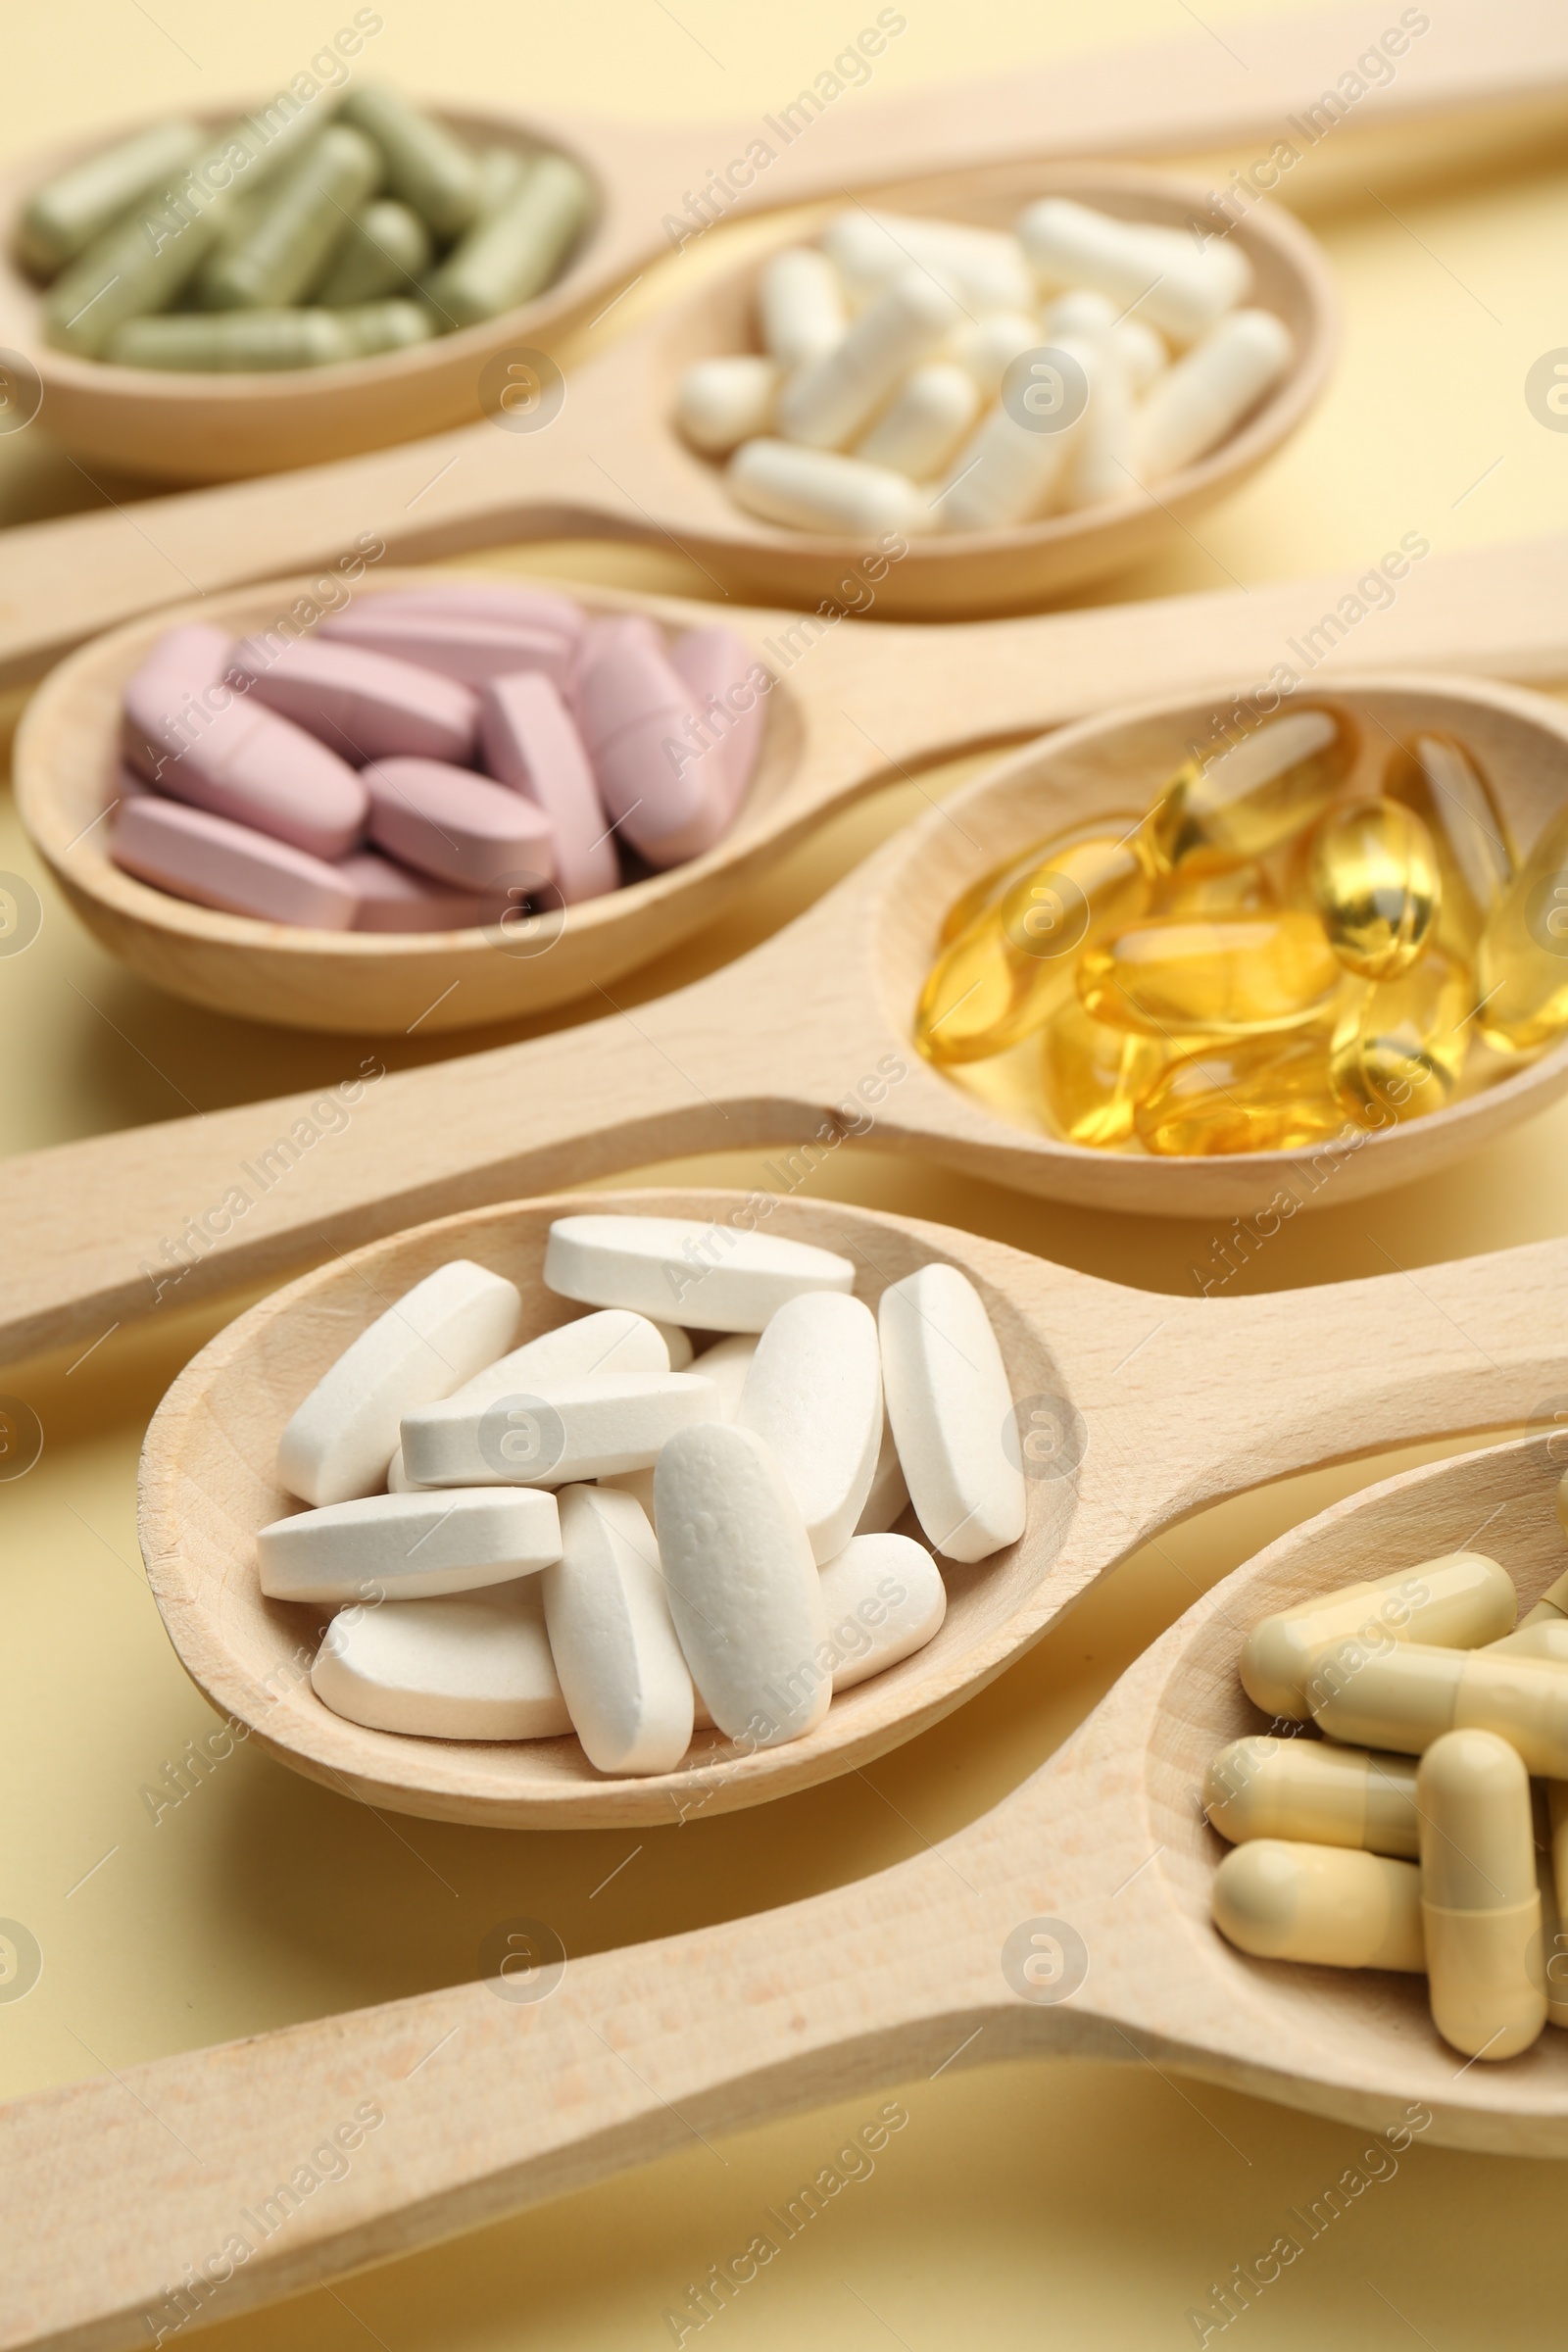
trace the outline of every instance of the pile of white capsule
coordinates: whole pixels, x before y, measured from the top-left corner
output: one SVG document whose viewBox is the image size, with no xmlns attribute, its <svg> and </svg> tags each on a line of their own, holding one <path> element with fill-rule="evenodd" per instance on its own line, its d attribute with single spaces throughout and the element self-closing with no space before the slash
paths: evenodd
<svg viewBox="0 0 1568 2352">
<path fill-rule="evenodd" d="M 757 296 L 758 351 L 697 361 L 677 387 L 676 421 L 695 449 L 728 462 L 724 479 L 737 504 L 766 520 L 825 536 L 989 531 L 1137 496 L 1222 443 L 1285 372 L 1294 354 L 1290 330 L 1273 311 L 1248 305 L 1252 273 L 1245 251 L 1227 238 L 1111 217 L 1061 197 L 1033 203 L 1007 232 L 852 209 L 829 222 L 820 246 L 781 250 L 762 268 Z"/>
<path fill-rule="evenodd" d="M 751 1230 L 650 1217 L 585 1214 L 551 1226 L 543 1271 L 548 1289 L 589 1310 L 516 1347 L 522 1304 L 514 1283 L 468 1259 L 442 1264 L 388 1307 L 327 1370 L 289 1418 L 278 1446 L 278 1481 L 306 1505 L 259 1533 L 260 1587 L 272 1599 L 334 1605 L 311 1677 L 324 1705 L 367 1728 L 461 1741 L 577 1737 L 591 1764 L 605 1775 L 657 1775 L 679 1765 L 697 1729 L 715 1729 L 748 1752 L 810 1733 L 841 1691 L 920 1649 L 943 1625 L 947 1592 L 931 1549 L 893 1529 L 908 1508 L 936 1550 L 970 1563 L 1014 1544 L 1025 1530 L 1025 1489 L 1003 1355 L 978 1292 L 956 1268 L 935 1261 L 887 1286 L 875 1313 L 853 1294 L 855 1265 L 836 1252 Z"/>
<path fill-rule="evenodd" d="M 1266 1616 L 1249 1634 L 1240 1661 L 1243 1688 L 1280 1729 L 1234 1741 L 1212 1759 L 1203 1792 L 1206 1818 L 1235 1847 L 1215 1872 L 1211 1911 L 1224 1936 L 1246 1953 L 1272 1960 L 1425 1974 L 1436 2030 L 1468 2059 L 1505 2060 L 1531 2046 L 1546 2023 L 1568 2028 L 1568 1574 L 1514 1627 L 1516 1587 L 1495 1559 L 1463 1550 Z M 1568 1533 L 1568 1480 L 1558 1491 L 1558 1515 Z"/>
</svg>

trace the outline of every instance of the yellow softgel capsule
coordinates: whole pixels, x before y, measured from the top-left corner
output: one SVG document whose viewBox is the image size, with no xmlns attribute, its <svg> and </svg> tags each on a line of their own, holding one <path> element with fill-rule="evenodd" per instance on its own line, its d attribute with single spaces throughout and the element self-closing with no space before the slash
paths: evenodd
<svg viewBox="0 0 1568 2352">
<path fill-rule="evenodd" d="M 1470 965 L 1436 943 L 1409 972 L 1387 983 L 1347 989 L 1331 1047 L 1331 1072 L 1336 1092 L 1350 1114 L 1364 1124 L 1385 1125 L 1389 1108 L 1403 1120 L 1441 1107 L 1452 1099 L 1475 1027 L 1476 985 Z"/>
<path fill-rule="evenodd" d="M 1372 1654 L 1401 1641 L 1443 1649 L 1471 1650 L 1500 1639 L 1512 1627 L 1518 1598 L 1511 1579 L 1495 1559 L 1469 1550 L 1444 1555 L 1320 1595 L 1261 1618 L 1247 1636 L 1239 1665 L 1243 1688 L 1264 1712 L 1281 1719 L 1305 1721 L 1310 1712 L 1305 1688 L 1316 1657 L 1336 1644 L 1352 1641 Z"/>
<path fill-rule="evenodd" d="M 1346 715 L 1326 707 L 1313 707 L 1279 715 L 1206 764 L 1194 760 L 1181 768 L 1150 814 L 1150 834 L 1160 865 L 1179 873 L 1220 872 L 1263 856 L 1319 818 L 1351 770 L 1357 748 L 1355 731 Z"/>
<path fill-rule="evenodd" d="M 1253 1957 L 1298 1963 L 1421 1973 L 1425 1967 L 1420 1872 L 1413 1863 L 1338 1846 L 1261 1838 L 1236 1847 L 1218 1865 L 1211 1889 L 1211 1912 L 1227 1940 Z"/>
<path fill-rule="evenodd" d="M 1547 825 L 1483 930 L 1479 954 L 1478 992 L 1482 1004 L 1480 1023 L 1487 1042 L 1502 1052 L 1532 1053 L 1553 1042 L 1568 1025 L 1568 809 L 1565 806 Z"/>
<path fill-rule="evenodd" d="M 1184 1035 L 1242 1037 L 1291 1029 L 1328 1011 L 1337 998 L 1342 971 L 1318 921 L 1306 913 L 1285 912 L 1134 924 L 1081 956 L 1077 985 L 1081 1003 L 1094 1019 L 1161 1037 Z"/>
<path fill-rule="evenodd" d="M 1054 846 L 942 954 L 929 974 L 916 1008 L 914 1040 L 919 1051 L 936 1063 L 960 1063 L 987 1058 L 1015 1045 L 1042 1025 L 1072 991 L 1077 951 L 1137 918 L 1149 903 L 1150 879 L 1134 841 L 1099 834 Z"/>
<path fill-rule="evenodd" d="M 1254 862 L 1218 874 L 1161 874 L 1157 879 L 1150 912 L 1158 918 L 1190 920 L 1236 914 L 1253 914 L 1273 911 L 1280 904 L 1276 890 L 1262 867 Z"/>
<path fill-rule="evenodd" d="M 1364 980 L 1383 982 L 1400 977 L 1421 957 L 1432 935 L 1443 898 L 1437 849 L 1425 824 L 1411 809 L 1391 799 L 1361 801 L 1329 810 L 1313 834 L 1310 870 L 1313 893 L 1329 942 L 1342 964 Z"/>
<path fill-rule="evenodd" d="M 1424 1753 L 1417 1777 L 1423 1927 L 1433 2020 L 1446 2041 L 1468 2057 L 1501 2061 L 1531 2046 L 1545 2025 L 1546 2009 L 1542 1905 L 1537 1877 L 1529 1778 L 1525 1764 L 1508 1740 L 1483 1729 L 1455 1729 L 1434 1741 Z"/>
<path fill-rule="evenodd" d="M 1415 1765 L 1407 1757 L 1378 1754 L 1300 1737 L 1279 1738 L 1266 1735 L 1244 1738 L 1229 1744 L 1211 1760 L 1204 1783 L 1203 1811 L 1216 1831 L 1234 1844 L 1268 1838 L 1353 1848 L 1411 1859 L 1419 1852 Z"/>
<path fill-rule="evenodd" d="M 1454 738 L 1438 733 L 1422 733 L 1393 753 L 1384 780 L 1385 797 L 1409 808 L 1423 822 L 1436 847 L 1444 886 L 1440 936 L 1472 961 L 1483 926 L 1511 881 L 1515 860 L 1509 830 L 1484 773 L 1473 755 Z"/>
<path fill-rule="evenodd" d="M 1346 1124 L 1346 1112 L 1331 1083 L 1327 1035 L 1321 1029 L 1214 1043 L 1169 1063 L 1134 1110 L 1136 1128 L 1149 1152 L 1171 1156 L 1297 1150 L 1340 1133 Z"/>
<path fill-rule="evenodd" d="M 1041 1041 L 1040 1086 L 1051 1120 L 1063 1139 L 1085 1146 L 1111 1149 L 1132 1137 L 1137 1106 L 1157 1079 L 1169 1055 L 1161 1042 L 1135 1032 L 1114 1029 L 1092 1019 L 1074 1000 L 1068 1000 L 1047 1023 Z"/>
<path fill-rule="evenodd" d="M 939 932 L 939 945 L 946 947 L 967 930 L 980 914 L 1001 901 L 1006 891 L 1070 844 L 1093 838 L 1108 837 L 1120 841 L 1138 835 L 1145 821 L 1141 814 L 1131 811 L 1107 813 L 1088 823 L 1037 838 L 986 869 L 949 906 Z"/>
</svg>

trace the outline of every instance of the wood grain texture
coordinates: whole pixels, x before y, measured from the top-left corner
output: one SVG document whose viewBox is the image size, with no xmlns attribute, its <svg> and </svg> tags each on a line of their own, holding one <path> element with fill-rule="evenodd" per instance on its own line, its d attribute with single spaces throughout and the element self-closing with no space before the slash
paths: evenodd
<svg viewBox="0 0 1568 2352">
<path fill-rule="evenodd" d="M 172 1295 L 183 1300 L 270 1277 L 424 1218 L 701 1151 L 777 1146 L 774 1187 L 789 1192 L 845 1136 L 922 1152 L 986 1179 L 1053 1198 L 1162 1215 L 1283 1217 L 1420 1177 L 1546 1104 L 1568 1084 L 1568 1041 L 1491 1088 L 1429 1114 L 1311 1151 L 1184 1160 L 1088 1151 L 1015 1122 L 918 1058 L 909 1040 L 913 1008 L 947 906 L 966 882 L 1007 855 L 1090 814 L 1138 812 L 1212 723 L 1214 696 L 1189 694 L 1065 729 L 1002 762 L 894 839 L 791 925 L 726 968 L 664 998 L 564 1032 L 394 1075 L 345 1071 L 345 1089 L 259 1102 L 19 1156 L 0 1165 L 0 1222 L 16 1247 L 0 1316 L 0 1354 L 98 1337 Z M 1563 801 L 1568 710 L 1525 691 L 1460 679 L 1336 675 L 1335 701 L 1365 720 L 1362 784 L 1373 785 L 1392 743 L 1421 725 L 1465 739 L 1488 771 L 1523 847 Z M 222 1204 L 237 1186 L 248 1202 L 225 1217 Z"/>
<path fill-rule="evenodd" d="M 8 2186 L 0 2211 L 7 2289 L 0 2346 L 96 2352 L 147 2341 L 180 2315 L 167 2292 L 241 2233 L 249 2253 L 190 2307 L 215 2320 L 534 2204 L 704 2137 L 951 2066 L 1059 2052 L 1152 2064 L 1379 2132 L 1425 2111 L 1424 2142 L 1522 2155 L 1568 2156 L 1568 2042 L 1553 2031 L 1509 2065 L 1458 2067 L 1431 2025 L 1421 1979 L 1257 1963 L 1227 1946 L 1207 1920 L 1208 1883 L 1224 1846 L 1200 1816 L 1201 1772 L 1217 1746 L 1263 1724 L 1236 1680 L 1240 1630 L 1269 1609 L 1456 1547 L 1484 1522 L 1526 1605 L 1561 1571 L 1563 1548 L 1551 1502 L 1558 1471 L 1544 1436 L 1413 1471 L 1353 1496 L 1285 1538 L 1216 1586 L 1133 1667 L 1064 1747 L 999 1807 L 927 1853 L 862 1883 L 771 1912 L 621 1951 L 568 1959 L 559 1979 L 524 1980 L 544 1997 L 510 2001 L 485 1981 L 165 2060 L 14 2102 L 3 2114 Z M 278 2201 L 277 2185 L 362 2105 L 382 2117 L 336 2180 Z M 1033 1991 L 1018 1963 L 1040 1932 L 1081 1964 Z"/>
<path fill-rule="evenodd" d="M 599 191 L 596 225 L 556 284 L 532 304 L 416 350 L 336 369 L 262 379 L 161 378 L 74 360 L 41 343 L 36 290 L 8 259 L 0 263 L 0 340 L 39 368 L 53 432 L 85 455 L 180 481 L 268 472 L 434 433 L 473 416 L 473 382 L 487 358 L 575 320 L 679 238 L 686 197 L 760 138 L 774 149 L 772 161 L 736 193 L 725 217 L 1023 157 L 1162 156 L 1291 136 L 1286 117 L 1315 103 L 1391 25 L 1385 7 L 1356 3 L 1248 25 L 1245 44 L 1221 45 L 1203 32 L 1149 47 L 1061 58 L 958 84 L 896 96 L 855 91 L 792 124 L 765 118 L 668 128 L 485 108 L 443 109 L 447 121 L 481 143 L 553 144 L 577 157 Z M 1336 140 L 1353 143 L 1396 124 L 1544 100 L 1568 87 L 1568 31 L 1551 0 L 1516 0 L 1503 12 L 1482 0 L 1452 0 L 1407 47 L 1386 85 L 1368 91 L 1335 127 Z M 16 213 L 31 189 L 71 163 L 139 126 L 128 122 L 30 157 L 0 178 L 1 243 L 9 258 Z M 255 101 L 206 111 L 217 123 Z"/>
<path fill-rule="evenodd" d="M 677 378 L 695 359 L 751 348 L 753 289 L 764 256 L 647 322 L 570 375 L 560 410 L 533 430 L 503 429 L 488 414 L 437 438 L 260 481 L 183 494 L 17 529 L 0 548 L 0 677 L 28 674 L 90 631 L 145 611 L 194 583 L 205 592 L 336 558 L 373 533 L 394 561 L 422 560 L 497 543 L 566 537 L 672 541 L 728 594 L 812 603 L 844 594 L 845 572 L 874 551 L 858 541 L 820 538 L 759 522 L 730 500 L 719 467 L 685 445 L 672 420 Z M 1323 387 L 1337 349 L 1337 302 L 1329 268 L 1314 240 L 1285 212 L 1256 209 L 1231 234 L 1252 263 L 1255 300 L 1285 318 L 1297 350 L 1288 373 L 1216 451 L 1121 502 L 999 532 L 919 536 L 880 582 L 879 600 L 889 613 L 1006 610 L 1133 564 L 1251 474 L 1298 425 Z M 888 192 L 901 207 L 1004 227 L 1033 195 L 1069 194 L 1115 214 L 1182 226 L 1208 203 L 1201 185 L 1126 166 L 1011 166 Z M 466 417 L 481 410 L 470 368 Z"/>
</svg>

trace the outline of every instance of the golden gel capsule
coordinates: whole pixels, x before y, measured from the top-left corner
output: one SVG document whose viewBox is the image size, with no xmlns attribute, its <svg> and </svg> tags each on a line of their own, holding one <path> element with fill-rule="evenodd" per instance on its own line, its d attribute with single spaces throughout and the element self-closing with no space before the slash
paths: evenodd
<svg viewBox="0 0 1568 2352">
<path fill-rule="evenodd" d="M 1071 998 L 1048 1020 L 1042 1036 L 1040 1073 L 1045 1105 L 1057 1132 L 1065 1139 L 1084 1146 L 1112 1149 L 1132 1136 L 1137 1106 L 1158 1077 L 1168 1057 L 1163 1043 L 1137 1033 L 1113 1029 L 1091 1019 Z"/>
<path fill-rule="evenodd" d="M 318 277 L 358 209 L 374 190 L 381 173 L 381 160 L 370 141 L 354 128 L 335 123 L 327 127 L 280 181 L 266 206 L 248 220 L 239 234 L 220 243 L 195 281 L 197 303 L 208 310 L 279 309 L 295 304 Z"/>
<path fill-rule="evenodd" d="M 1331 1084 L 1327 1035 L 1315 1030 L 1209 1043 L 1169 1063 L 1135 1108 L 1135 1125 L 1149 1152 L 1160 1155 L 1209 1155 L 1300 1149 L 1340 1133 L 1346 1124 L 1344 1107 Z"/>
<path fill-rule="evenodd" d="M 1134 925 L 1082 955 L 1078 969 L 1078 996 L 1092 1018 L 1156 1035 L 1251 1036 L 1298 1026 L 1330 1009 L 1337 994 L 1342 972 L 1319 923 L 1309 914 L 1289 912 Z"/>
<path fill-rule="evenodd" d="M 920 1052 L 937 1064 L 981 1060 L 1009 1048 L 1040 1027 L 1072 992 L 1077 951 L 1137 917 L 1149 901 L 1150 881 L 1133 842 L 1098 834 L 1055 845 L 940 956 L 927 978 L 915 1013 L 915 1042 Z"/>
<path fill-rule="evenodd" d="M 1479 766 L 1462 743 L 1442 734 L 1421 734 L 1392 756 L 1384 782 L 1385 797 L 1410 808 L 1424 823 L 1436 847 L 1444 886 L 1440 936 L 1465 956 L 1473 960 L 1482 928 L 1510 882 L 1515 862 L 1508 827 Z"/>
<path fill-rule="evenodd" d="M 1215 1830 L 1234 1844 L 1268 1838 L 1360 1849 L 1413 1860 L 1419 1851 L 1415 1766 L 1407 1757 L 1378 1754 L 1304 1738 L 1277 1738 L 1265 1735 L 1240 1739 L 1221 1750 L 1210 1762 L 1204 1784 L 1203 1810 Z"/>
<path fill-rule="evenodd" d="M 1150 814 L 1150 830 L 1159 864 L 1180 873 L 1219 872 L 1262 856 L 1319 818 L 1350 770 L 1356 754 L 1356 733 L 1345 713 L 1313 706 L 1276 717 L 1205 765 L 1193 760 L 1179 771 Z"/>
<path fill-rule="evenodd" d="M 1483 931 L 1479 954 L 1478 992 L 1483 1006 L 1478 1018 L 1487 1042 L 1502 1052 L 1531 1053 L 1553 1042 L 1568 1024 L 1568 808 L 1566 805 L 1546 826 Z"/>
<path fill-rule="evenodd" d="M 1568 1917 L 1560 1890 L 1568 1891 L 1568 1783 L 1552 1782 L 1545 1784 L 1547 1840 L 1544 1871 L 1538 1860 L 1538 1873 L 1543 1885 L 1543 1915 L 1548 2022 L 1559 2028 L 1568 2027 Z"/>
<path fill-rule="evenodd" d="M 202 148 L 205 134 L 193 123 L 184 120 L 159 123 L 84 160 L 34 192 L 23 210 L 17 239 L 20 256 L 36 274 L 49 275 L 88 247 L 143 198 L 158 193 Z"/>
<path fill-rule="evenodd" d="M 1417 1775 L 1422 1910 L 1432 2015 L 1445 2040 L 1468 2057 L 1503 2060 L 1531 2046 L 1544 2026 L 1546 2010 L 1542 1906 L 1537 1877 L 1529 1779 L 1525 1764 L 1507 1740 L 1484 1729 L 1450 1730 L 1425 1750 Z"/>
<path fill-rule="evenodd" d="M 1129 841 L 1140 835 L 1144 820 L 1138 812 L 1113 812 L 1068 829 L 1030 842 L 979 875 L 948 907 L 939 932 L 939 944 L 945 947 L 962 934 L 983 911 L 1000 902 L 1011 886 L 1033 872 L 1068 845 L 1096 837 Z"/>
<path fill-rule="evenodd" d="M 1568 1677 L 1553 1663 L 1511 1651 L 1440 1649 L 1410 1643 L 1393 1644 L 1385 1655 L 1373 1655 L 1354 1642 L 1342 1642 L 1312 1661 L 1306 1691 L 1319 1727 L 1335 1740 L 1419 1754 L 1450 1729 L 1493 1731 L 1517 1750 L 1529 1771 L 1545 1778 L 1568 1777 Z"/>
<path fill-rule="evenodd" d="M 408 297 L 432 259 L 431 240 L 422 220 L 409 207 L 391 199 L 379 199 L 360 209 L 346 227 L 313 299 L 323 308 L 342 309 L 376 301 L 388 296 Z"/>
<path fill-rule="evenodd" d="M 1262 1838 L 1240 1845 L 1222 1859 L 1212 1882 L 1211 1910 L 1220 1932 L 1241 1950 L 1261 1958 L 1310 1964 L 1422 1973 L 1425 1963 L 1419 1869 L 1414 1864 L 1339 1846 Z"/>
<path fill-rule="evenodd" d="M 129 320 L 117 329 L 102 356 L 112 364 L 144 368 L 204 372 L 248 372 L 280 370 L 339 364 L 358 356 L 338 314 L 320 310 L 245 310 L 220 314 L 175 314 Z"/>
<path fill-rule="evenodd" d="M 1427 827 L 1413 811 L 1393 800 L 1367 800 L 1330 809 L 1313 833 L 1310 865 L 1312 889 L 1328 939 L 1341 963 L 1363 979 L 1384 983 L 1404 974 L 1420 958 L 1433 933 L 1441 904 L 1442 884 L 1436 848 Z"/>
<path fill-rule="evenodd" d="M 1334 1644 L 1354 1641 L 1370 1651 L 1386 1650 L 1392 1642 L 1414 1642 L 1445 1650 L 1466 1651 L 1495 1641 L 1512 1626 L 1517 1603 L 1513 1582 L 1495 1560 L 1464 1550 L 1341 1589 L 1264 1617 L 1249 1633 L 1240 1661 L 1241 1681 L 1249 1695 L 1266 1714 L 1304 1722 L 1309 1712 L 1305 1687 L 1315 1659 Z M 1357 1745 L 1403 1747 L 1404 1742 L 1349 1734 Z"/>
<path fill-rule="evenodd" d="M 1150 913 L 1160 919 L 1196 920 L 1217 915 L 1265 913 L 1277 909 L 1279 899 L 1263 867 L 1251 862 L 1220 874 L 1161 874 L 1157 880 Z"/>
<path fill-rule="evenodd" d="M 1364 1124 L 1383 1125 L 1391 1108 L 1399 1119 L 1421 1116 L 1451 1101 L 1475 1028 L 1476 986 L 1472 968 L 1441 944 L 1432 944 L 1415 967 L 1400 977 L 1378 985 L 1349 986 L 1342 999 L 1331 1049 L 1331 1081 L 1348 1112 Z"/>
</svg>

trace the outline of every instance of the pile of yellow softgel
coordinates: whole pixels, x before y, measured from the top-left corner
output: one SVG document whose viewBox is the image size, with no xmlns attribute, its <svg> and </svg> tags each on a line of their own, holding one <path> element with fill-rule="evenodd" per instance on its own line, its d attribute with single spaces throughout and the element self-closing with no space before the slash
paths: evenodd
<svg viewBox="0 0 1568 2352">
<path fill-rule="evenodd" d="M 1568 1029 L 1568 807 L 1558 813 L 1522 864 L 1480 764 L 1458 740 L 1432 732 L 1392 749 L 1378 795 L 1348 795 L 1361 751 L 1354 721 L 1329 705 L 1285 712 L 1208 761 L 1190 760 L 1143 815 L 1103 816 L 1031 846 L 972 885 L 950 908 L 914 1019 L 918 1049 L 939 1067 L 992 1062 L 1008 1073 L 1002 1097 L 1074 1144 L 1174 1156 L 1297 1149 L 1344 1131 L 1422 1115 L 1450 1102 L 1461 1084 L 1486 1083 Z"/>
</svg>

